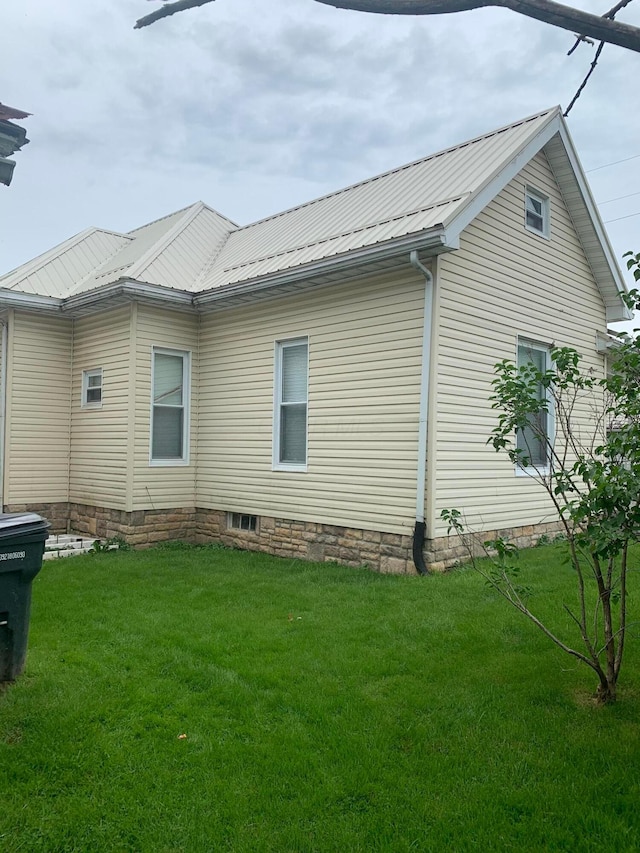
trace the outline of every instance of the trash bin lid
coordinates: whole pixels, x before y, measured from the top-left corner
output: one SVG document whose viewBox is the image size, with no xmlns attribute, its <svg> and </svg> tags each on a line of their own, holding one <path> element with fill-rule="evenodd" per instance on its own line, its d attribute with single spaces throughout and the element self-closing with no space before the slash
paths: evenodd
<svg viewBox="0 0 640 853">
<path fill-rule="evenodd" d="M 35 513 L 6 513 L 0 515 L 0 539 L 41 532 L 45 532 L 50 526 L 48 521 Z"/>
</svg>

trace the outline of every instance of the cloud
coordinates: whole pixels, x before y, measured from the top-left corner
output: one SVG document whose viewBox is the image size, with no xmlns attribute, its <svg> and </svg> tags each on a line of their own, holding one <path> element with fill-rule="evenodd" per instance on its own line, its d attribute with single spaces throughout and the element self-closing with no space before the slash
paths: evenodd
<svg viewBox="0 0 640 853">
<path fill-rule="evenodd" d="M 441 17 L 413 18 L 346 13 L 308 0 L 234 0 L 179 14 L 139 32 L 132 29 L 133 21 L 148 9 L 143 0 L 112 0 L 94 5 L 81 0 L 22 0 L 3 9 L 3 29 L 9 34 L 0 57 L 0 77 L 6 82 L 0 100 L 34 112 L 27 126 L 33 143 L 21 152 L 12 187 L 0 197 L 4 226 L 0 239 L 0 267 L 19 262 L 92 223 L 125 230 L 201 198 L 238 221 L 246 222 L 409 161 L 560 102 L 566 103 L 585 72 L 593 52 L 587 47 L 566 58 L 572 35 L 503 10 L 489 9 Z M 596 165 L 637 152 L 638 119 L 629 85 L 638 58 L 617 48 L 606 48 L 599 68 L 569 122 L 585 163 Z M 640 160 L 623 172 L 627 186 L 633 174 L 640 190 Z M 603 193 L 614 179 L 594 172 Z"/>
</svg>

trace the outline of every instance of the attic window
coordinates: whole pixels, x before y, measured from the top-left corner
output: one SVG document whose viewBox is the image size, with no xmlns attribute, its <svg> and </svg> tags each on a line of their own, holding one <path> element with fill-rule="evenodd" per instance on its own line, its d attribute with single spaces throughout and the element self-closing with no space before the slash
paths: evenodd
<svg viewBox="0 0 640 853">
<path fill-rule="evenodd" d="M 549 201 L 548 197 L 542 195 L 528 188 L 525 194 L 525 222 L 527 230 L 531 231 L 547 238 L 549 237 Z"/>
</svg>

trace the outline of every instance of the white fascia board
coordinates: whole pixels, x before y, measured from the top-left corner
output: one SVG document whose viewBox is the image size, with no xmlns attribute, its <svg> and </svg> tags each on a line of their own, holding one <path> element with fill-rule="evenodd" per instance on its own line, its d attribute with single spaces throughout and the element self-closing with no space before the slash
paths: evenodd
<svg viewBox="0 0 640 853">
<path fill-rule="evenodd" d="M 484 186 L 474 194 L 468 204 L 458 213 L 453 215 L 452 220 L 446 224 L 446 232 L 447 242 L 458 238 L 462 232 L 509 183 L 547 143 L 555 134 L 562 130 L 562 120 L 560 115 L 557 111 L 550 116 L 548 123 L 543 126 L 506 165 L 500 167 L 496 174 L 486 182 Z"/>
<path fill-rule="evenodd" d="M 97 311 L 101 302 L 119 297 L 130 300 L 140 299 L 153 302 L 166 307 L 193 310 L 193 299 L 191 293 L 154 284 L 124 279 L 83 293 L 74 295 L 63 300 L 62 310 L 67 313 L 95 306 Z"/>
<path fill-rule="evenodd" d="M 566 153 L 572 168 L 584 202 L 592 222 L 595 232 L 617 288 L 616 303 L 605 302 L 607 323 L 623 320 L 629 320 L 633 318 L 633 312 L 623 303 L 618 294 L 628 292 L 628 288 L 616 259 L 598 210 L 568 130 L 565 124 L 561 123 L 559 131 Z"/>
<path fill-rule="evenodd" d="M 429 254 L 435 254 L 456 249 L 460 246 L 456 237 L 449 243 L 442 228 L 438 227 L 418 235 L 414 234 L 379 245 L 371 246 L 352 251 L 345 255 L 325 259 L 287 270 L 276 272 L 256 278 L 216 287 L 194 294 L 194 304 L 199 308 L 237 294 L 256 292 L 281 285 L 292 284 L 298 281 L 341 271 L 346 272 L 365 263 L 380 261 L 417 250 Z"/>
<path fill-rule="evenodd" d="M 63 299 L 56 297 L 51 297 L 34 294 L 25 293 L 4 288 L 0 288 L 0 308 L 11 308 L 36 311 L 51 314 L 61 314 Z"/>
</svg>

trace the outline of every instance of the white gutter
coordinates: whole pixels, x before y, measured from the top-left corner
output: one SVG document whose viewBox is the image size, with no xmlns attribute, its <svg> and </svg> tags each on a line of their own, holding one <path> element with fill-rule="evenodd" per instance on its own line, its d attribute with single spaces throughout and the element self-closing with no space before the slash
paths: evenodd
<svg viewBox="0 0 640 853">
<path fill-rule="evenodd" d="M 59 314 L 62 306 L 63 300 L 59 298 L 23 293 L 3 288 L 0 288 L 0 307 L 30 310 L 35 310 L 43 312 Z"/>
<path fill-rule="evenodd" d="M 428 408 L 430 387 L 431 353 L 434 277 L 430 270 L 425 267 L 419 259 L 417 251 L 410 251 L 410 264 L 425 277 L 425 296 L 423 320 L 422 353 L 418 441 L 418 456 L 416 478 L 416 523 L 413 552 L 415 565 L 420 574 L 427 574 L 422 551 L 422 547 L 426 536 L 425 513 L 425 491 L 426 485 Z"/>
<path fill-rule="evenodd" d="M 418 250 L 434 253 L 458 249 L 458 241 L 446 242 L 446 237 L 441 226 L 428 231 L 376 245 L 357 250 L 352 250 L 345 254 L 305 264 L 289 270 L 278 271 L 255 278 L 218 286 L 194 294 L 193 301 L 197 309 L 234 296 L 251 293 L 301 281 L 307 281 L 316 276 L 322 276 L 351 269 L 355 266 L 367 263 L 381 262 L 398 257 L 407 250 L 416 255 Z"/>
<path fill-rule="evenodd" d="M 190 292 L 155 284 L 126 279 L 121 279 L 119 281 L 77 294 L 62 300 L 62 312 L 69 313 L 91 306 L 92 307 L 100 302 L 119 297 L 131 299 L 143 299 L 159 303 L 166 307 L 172 307 L 184 310 L 193 310 L 193 298 Z"/>
</svg>

